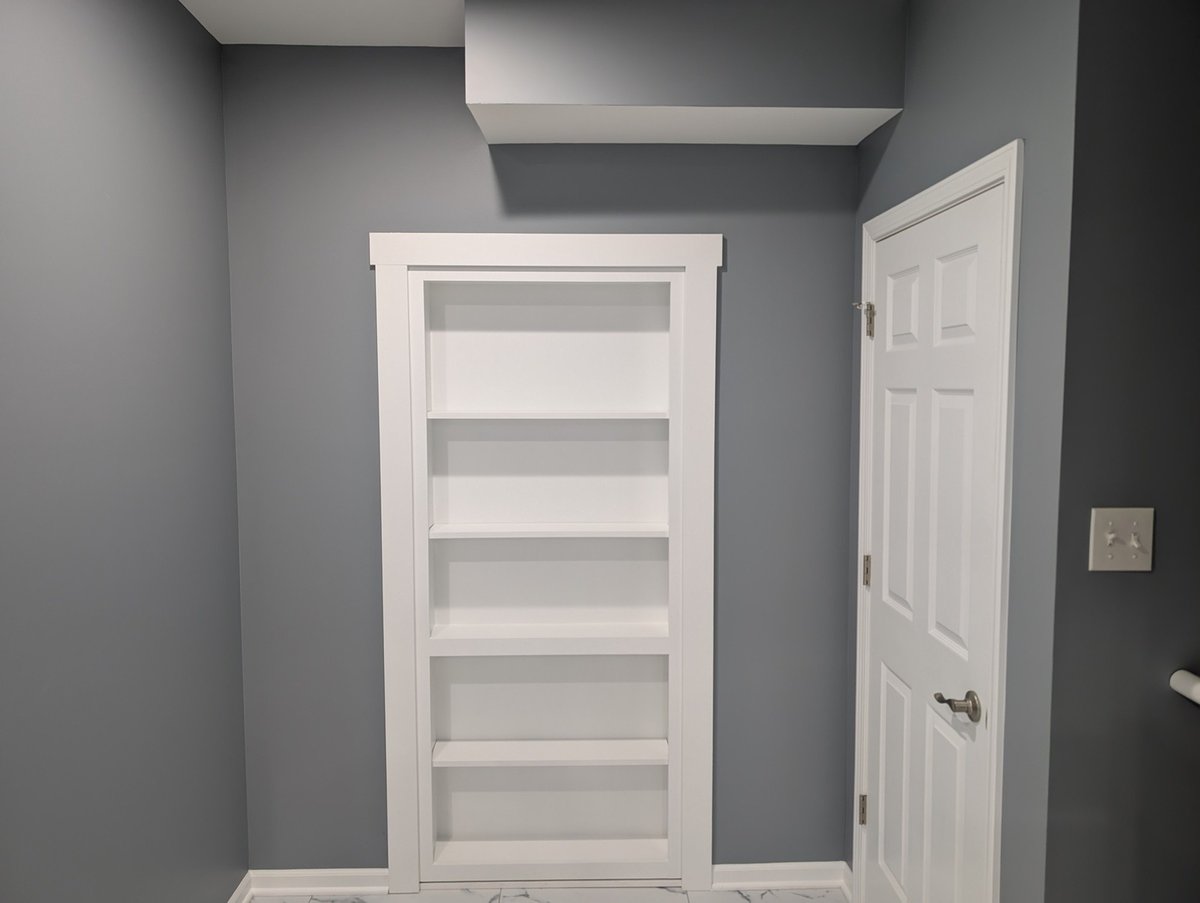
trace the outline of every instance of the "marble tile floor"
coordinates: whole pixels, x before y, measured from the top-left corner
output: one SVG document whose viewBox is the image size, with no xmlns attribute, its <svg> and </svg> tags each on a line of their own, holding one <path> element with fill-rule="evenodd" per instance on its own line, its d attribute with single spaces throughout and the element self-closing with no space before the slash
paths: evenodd
<svg viewBox="0 0 1200 903">
<path fill-rule="evenodd" d="M 678 889 L 662 888 L 539 888 L 535 889 L 506 888 L 493 890 L 428 890 L 412 895 L 368 895 L 343 897 L 255 896 L 254 903 L 807 903 L 812 900 L 827 903 L 848 903 L 841 890 L 834 888 L 804 889 L 695 891 L 688 893 Z"/>
</svg>

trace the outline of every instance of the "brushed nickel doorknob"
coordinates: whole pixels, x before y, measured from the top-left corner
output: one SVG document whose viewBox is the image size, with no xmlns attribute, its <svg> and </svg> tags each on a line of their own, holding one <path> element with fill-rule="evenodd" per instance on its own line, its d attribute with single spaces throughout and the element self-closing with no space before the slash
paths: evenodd
<svg viewBox="0 0 1200 903">
<path fill-rule="evenodd" d="M 966 714 L 971 722 L 978 723 L 982 716 L 982 706 L 980 698 L 974 690 L 968 690 L 963 700 L 946 698 L 941 692 L 934 693 L 934 698 L 937 703 L 947 705 L 955 714 Z"/>
</svg>

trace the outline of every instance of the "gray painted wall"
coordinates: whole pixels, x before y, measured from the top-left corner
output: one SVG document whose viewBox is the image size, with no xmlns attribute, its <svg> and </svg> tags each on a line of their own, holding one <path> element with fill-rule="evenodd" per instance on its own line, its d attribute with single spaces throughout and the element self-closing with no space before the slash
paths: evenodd
<svg viewBox="0 0 1200 903">
<path fill-rule="evenodd" d="M 1034 903 L 1043 899 L 1050 727 L 1050 696 L 1067 295 L 1073 149 L 1074 96 L 1079 0 L 1013 0 L 1003 3 L 915 0 L 910 5 L 904 112 L 861 145 L 861 222 L 1016 138 L 1026 139 L 1016 372 L 1011 570 L 1003 825 L 1002 899 L 1011 903 Z"/>
<path fill-rule="evenodd" d="M 653 0 L 466 0 L 467 96 L 471 102 L 870 107 L 899 108 L 903 84 L 905 0 Z"/>
<path fill-rule="evenodd" d="M 247 865 L 227 248 L 218 47 L 178 4 L 150 0 L 5 0 L 0 11 L 0 474 L 0 900 L 27 903 L 85 900 L 105 903 L 217 903 L 228 899 Z"/>
<path fill-rule="evenodd" d="M 1200 313 L 1189 285 L 1200 234 L 1194 211 L 1200 202 L 1200 179 L 1194 161 L 1200 134 L 1200 74 L 1195 51 L 1200 42 L 1200 7 L 1185 0 L 1157 0 L 1139 5 L 1135 16 L 1118 0 L 1091 0 L 1082 6 L 1074 190 L 1055 635 L 1049 837 L 1046 899 L 1063 903 L 1114 903 L 1133 899 L 1200 900 L 1200 859 L 1196 855 L 1195 813 L 1200 810 L 1200 711 L 1167 688 L 1168 675 L 1181 666 L 1200 673 L 1200 604 L 1193 570 L 1200 536 L 1195 507 L 1200 500 L 1200 423 L 1191 389 L 1200 383 L 1200 359 L 1195 349 Z M 1092 574 L 1085 569 L 1091 506 L 1156 506 L 1156 561 L 1150 574 Z"/>
<path fill-rule="evenodd" d="M 856 153 L 845 148 L 515 147 L 488 149 L 464 104 L 461 50 L 232 47 L 225 51 L 226 118 L 246 699 L 251 864 L 255 867 L 376 867 L 386 865 L 376 379 L 372 277 L 366 238 L 371 230 L 466 231 L 718 231 L 728 236 L 727 270 L 721 277 L 717 565 L 716 854 L 719 861 L 842 860 L 846 767 L 841 688 L 847 672 L 844 564 L 848 556 L 850 383 L 830 376 L 848 371 Z"/>
</svg>

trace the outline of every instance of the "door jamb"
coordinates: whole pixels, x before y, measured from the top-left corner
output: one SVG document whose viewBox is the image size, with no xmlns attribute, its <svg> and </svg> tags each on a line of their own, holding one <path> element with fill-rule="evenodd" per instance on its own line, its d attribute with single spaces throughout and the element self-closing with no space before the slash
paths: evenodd
<svg viewBox="0 0 1200 903">
<path fill-rule="evenodd" d="M 998 530 L 1001 545 L 997 571 L 998 585 L 993 675 L 994 699 L 989 707 L 993 725 L 989 797 L 992 812 L 989 821 L 989 881 L 993 903 L 999 902 L 1002 781 L 1011 521 L 1013 398 L 1023 159 L 1023 140 L 1018 139 L 863 224 L 862 304 L 874 303 L 872 275 L 877 243 L 998 185 L 1004 193 L 1004 225 L 1001 238 L 1002 320 L 1009 325 L 1002 335 L 1000 405 L 1006 413 L 1000 432 L 1003 465 Z M 858 562 L 870 552 L 871 485 L 871 428 L 873 361 L 866 335 L 866 317 L 863 318 L 860 361 Z M 867 665 L 869 653 L 869 590 L 856 579 L 857 619 L 855 729 L 855 799 L 865 791 L 867 772 Z M 866 868 L 865 829 L 855 821 L 853 839 L 853 900 L 862 902 L 865 891 Z"/>
</svg>

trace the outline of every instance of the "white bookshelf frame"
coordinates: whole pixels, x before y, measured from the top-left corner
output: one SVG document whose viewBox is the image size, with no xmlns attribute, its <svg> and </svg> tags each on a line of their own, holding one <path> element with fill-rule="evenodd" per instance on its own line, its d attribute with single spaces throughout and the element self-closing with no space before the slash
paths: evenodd
<svg viewBox="0 0 1200 903">
<path fill-rule="evenodd" d="M 716 277 L 724 252 L 720 235 L 585 235 L 372 233 L 371 262 L 376 271 L 381 474 L 381 506 L 389 884 L 393 893 L 416 892 L 423 883 L 526 880 L 626 881 L 640 879 L 692 889 L 709 889 L 712 881 L 712 733 Z M 668 410 L 429 410 L 426 376 L 426 283 L 664 283 L 669 293 Z M 430 518 L 428 433 L 440 423 L 524 422 L 605 423 L 664 421 L 667 437 L 666 522 L 596 523 L 436 523 Z M 430 546 L 453 539 L 502 540 L 519 538 L 552 541 L 643 539 L 667 543 L 668 593 L 666 623 L 550 625 L 433 624 L 429 586 Z M 667 658 L 668 738 L 451 740 L 434 737 L 430 712 L 432 661 L 450 658 L 526 656 L 615 656 L 653 655 Z M 559 773 L 574 768 L 667 768 L 666 838 L 443 840 L 434 833 L 434 772 L 456 769 L 550 768 Z"/>
</svg>

